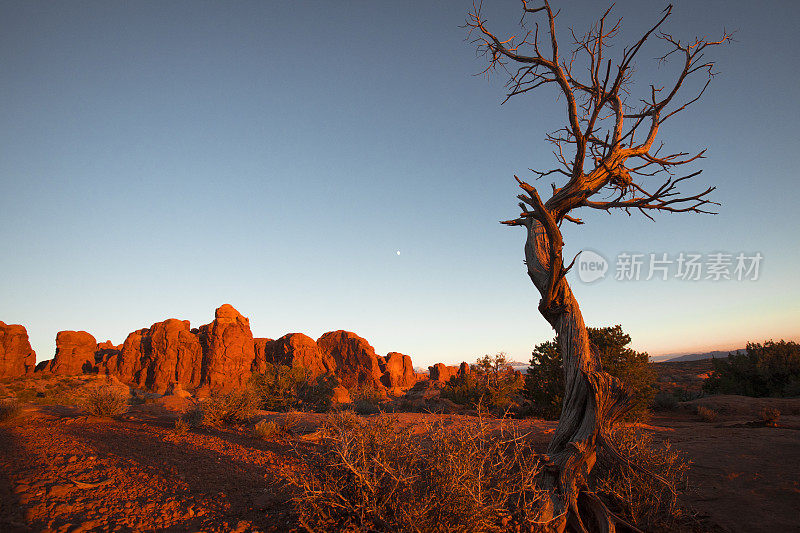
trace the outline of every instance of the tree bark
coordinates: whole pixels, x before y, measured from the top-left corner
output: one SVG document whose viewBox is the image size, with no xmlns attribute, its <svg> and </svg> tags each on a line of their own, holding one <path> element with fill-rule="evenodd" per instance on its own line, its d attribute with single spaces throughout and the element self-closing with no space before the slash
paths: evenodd
<svg viewBox="0 0 800 533">
<path fill-rule="evenodd" d="M 615 531 L 615 523 L 622 521 L 613 516 L 588 488 L 588 477 L 595 463 L 598 446 L 610 447 L 610 441 L 606 438 L 611 425 L 628 410 L 628 396 L 621 382 L 602 371 L 598 353 L 592 348 L 579 306 L 566 279 L 555 273 L 551 263 L 553 257 L 546 228 L 538 221 L 531 218 L 526 225 L 528 233 L 525 248 L 526 263 L 529 276 L 543 297 L 539 310 L 556 332 L 563 359 L 565 391 L 560 419 L 547 451 L 544 486 L 550 493 L 550 505 L 545 509 L 543 519 L 550 522 L 547 528 L 554 531 Z M 545 300 L 552 276 L 559 276 L 552 303 Z"/>
</svg>

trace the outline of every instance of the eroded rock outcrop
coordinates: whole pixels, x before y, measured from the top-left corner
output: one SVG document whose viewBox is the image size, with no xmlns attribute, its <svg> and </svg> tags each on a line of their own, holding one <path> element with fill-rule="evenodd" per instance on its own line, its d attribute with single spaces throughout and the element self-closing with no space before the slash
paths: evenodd
<svg viewBox="0 0 800 533">
<path fill-rule="evenodd" d="M 30 344 L 26 328 L 22 325 L 8 324 L 0 321 L 0 378 L 16 377 L 33 372 L 36 365 L 36 355 Z"/>
<path fill-rule="evenodd" d="M 275 342 L 274 340 L 267 338 L 254 338 L 254 360 L 251 366 L 251 372 L 263 373 L 265 371 L 267 362 L 272 362 L 267 359 L 272 350 L 272 347 Z"/>
<path fill-rule="evenodd" d="M 98 345 L 95 337 L 85 331 L 67 331 L 58 332 L 56 338 L 56 350 L 55 355 L 49 366 L 48 370 L 56 374 L 73 375 L 92 371 L 95 367 L 95 355 Z"/>
<path fill-rule="evenodd" d="M 441 383 L 446 383 L 450 378 L 458 375 L 459 371 L 459 367 L 446 365 L 442 363 L 438 363 L 429 367 L 430 376 L 430 380 Z"/>
<path fill-rule="evenodd" d="M 189 321 L 169 319 L 154 324 L 149 328 L 138 330 L 129 334 L 118 353 L 109 357 L 104 364 L 109 373 L 117 374 L 123 380 L 162 394 L 174 383 L 179 383 L 185 387 L 192 388 L 200 385 L 202 353 L 200 342 L 196 334 L 191 332 Z"/>
<path fill-rule="evenodd" d="M 319 349 L 325 360 L 333 362 L 335 366 L 332 370 L 338 377 L 342 385 L 348 388 L 359 386 L 382 389 L 381 378 L 382 373 L 374 348 L 364 339 L 354 333 L 342 330 L 324 333 L 317 341 Z"/>
<path fill-rule="evenodd" d="M 311 338 L 301 333 L 290 333 L 278 339 L 271 346 L 271 350 L 268 355 L 268 362 L 293 367 L 304 367 L 308 372 L 308 377 L 312 380 L 324 374 L 335 373 L 336 367 L 336 362 L 331 354 L 323 354 L 316 342 Z"/>
<path fill-rule="evenodd" d="M 248 319 L 242 315 L 229 304 L 224 304 L 215 311 L 215 320 L 211 323 L 200 327 L 198 333 L 203 350 L 201 386 L 206 387 L 213 391 L 221 391 L 244 387 L 247 382 L 251 373 L 251 367 L 255 359 L 255 346 Z"/>
<path fill-rule="evenodd" d="M 249 378 L 251 367 L 256 367 L 256 346 L 249 325 L 249 321 L 227 303 L 216 309 L 214 322 L 193 330 L 188 320 L 169 319 L 130 333 L 121 347 L 102 346 L 108 354 L 99 365 L 101 369 L 126 381 L 160 394 L 172 389 L 176 383 L 187 390 L 203 386 L 209 391 L 221 391 L 244 386 Z M 260 339 L 262 366 L 264 349 L 269 339 Z"/>
<path fill-rule="evenodd" d="M 417 381 L 410 356 L 397 352 L 391 352 L 386 355 L 384 370 L 381 380 L 384 385 L 391 389 L 404 389 L 412 387 Z"/>
<path fill-rule="evenodd" d="M 56 358 L 41 365 L 44 369 L 63 374 L 98 371 L 117 376 L 123 381 L 159 394 L 175 390 L 181 394 L 191 392 L 200 396 L 246 387 L 252 372 L 264 372 L 268 364 L 277 364 L 307 369 L 310 381 L 322 376 L 335 376 L 343 388 L 363 387 L 372 388 L 386 396 L 386 388 L 395 396 L 412 387 L 418 379 L 409 356 L 393 351 L 385 357 L 378 356 L 369 342 L 354 333 L 342 330 L 325 333 L 317 341 L 301 333 L 289 333 L 275 340 L 253 337 L 248 320 L 228 303 L 216 309 L 214 322 L 192 329 L 188 320 L 169 319 L 130 333 L 122 345 L 116 346 L 110 341 L 99 343 L 87 332 L 65 331 L 58 333 Z M 28 366 L 33 369 L 34 354 Z"/>
</svg>

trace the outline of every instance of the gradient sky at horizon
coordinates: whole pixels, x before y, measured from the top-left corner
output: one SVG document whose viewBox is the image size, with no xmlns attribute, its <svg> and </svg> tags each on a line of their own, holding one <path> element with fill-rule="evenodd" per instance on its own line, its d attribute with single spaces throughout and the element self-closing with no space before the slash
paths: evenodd
<svg viewBox="0 0 800 533">
<path fill-rule="evenodd" d="M 26 325 L 39 361 L 53 357 L 56 331 L 77 328 L 120 344 L 128 333 L 172 316 L 206 324 L 219 304 L 230 303 L 250 319 L 254 335 L 274 338 L 296 330 L 317 337 L 326 331 L 346 328 L 368 339 L 379 353 L 398 351 L 412 355 L 415 365 L 472 360 L 485 353 L 507 352 L 513 360 L 527 361 L 534 344 L 553 338 L 552 331 L 537 311 L 538 296 L 523 268 L 523 232 L 497 223 L 517 214 L 514 174 L 529 176 L 528 167 L 552 168 L 554 159 L 543 135 L 564 123 L 564 106 L 548 88 L 501 104 L 504 78 L 473 76 L 484 67 L 460 26 L 473 2 L 65 2 L 7 1 L 0 4 L 0 289 L 0 320 Z M 716 184 L 719 215 L 656 215 L 656 224 L 639 215 L 580 213 L 588 224 L 565 228 L 565 257 L 589 248 L 612 260 L 620 253 L 761 253 L 764 258 L 759 281 L 617 281 L 612 278 L 588 285 L 569 275 L 588 325 L 622 324 L 637 348 L 655 355 L 742 347 L 746 341 L 800 337 L 799 220 L 793 167 L 800 143 L 797 136 L 800 53 L 795 41 L 800 5 L 794 2 L 678 1 L 665 29 L 682 39 L 736 30 L 736 43 L 708 51 L 720 71 L 703 99 L 661 128 L 667 148 L 690 151 L 708 147 L 707 157 L 690 170 L 705 169 L 689 191 Z M 667 3 L 625 1 L 615 4 L 624 27 L 616 51 L 655 21 Z M 561 4 L 560 22 L 583 29 L 607 4 L 586 1 Z M 515 33 L 520 5 L 511 0 L 485 6 L 490 28 Z M 670 69 L 650 61 L 661 50 L 657 43 L 640 56 L 636 77 L 645 84 L 669 76 Z"/>
</svg>

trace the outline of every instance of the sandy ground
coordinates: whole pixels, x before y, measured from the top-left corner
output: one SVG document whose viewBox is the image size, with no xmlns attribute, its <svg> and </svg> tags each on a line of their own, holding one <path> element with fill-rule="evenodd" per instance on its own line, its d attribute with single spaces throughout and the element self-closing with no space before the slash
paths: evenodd
<svg viewBox="0 0 800 533">
<path fill-rule="evenodd" d="M 0 425 L 0 531 L 210 531 L 291 531 L 295 526 L 290 508 L 291 489 L 283 480 L 283 472 L 299 466 L 292 446 L 311 446 L 302 440 L 259 440 L 246 429 L 194 430 L 182 435 L 175 432 L 169 413 L 138 406 L 118 421 L 88 417 L 76 408 L 28 404 L 24 417 Z M 693 462 L 689 503 L 718 526 L 713 531 L 750 532 L 800 532 L 800 415 L 781 418 L 782 427 L 758 427 L 749 414 L 730 414 L 710 423 L 702 421 L 688 409 L 656 416 L 646 428 L 686 452 Z M 544 448 L 555 424 L 535 419 L 515 422 Z M 399 414 L 398 423 L 418 425 L 433 417 L 443 417 L 448 425 L 466 419 L 457 415 Z M 324 415 L 303 414 L 300 432 L 313 432 Z M 275 419 L 286 415 L 268 414 Z"/>
</svg>

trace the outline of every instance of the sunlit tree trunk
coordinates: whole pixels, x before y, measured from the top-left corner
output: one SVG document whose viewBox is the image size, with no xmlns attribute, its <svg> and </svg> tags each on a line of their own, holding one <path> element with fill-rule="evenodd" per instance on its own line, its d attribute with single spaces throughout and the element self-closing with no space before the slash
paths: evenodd
<svg viewBox="0 0 800 533">
<path fill-rule="evenodd" d="M 562 412 L 555 432 L 547 451 L 548 468 L 544 478 L 544 484 L 551 494 L 551 504 L 545 511 L 545 518 L 552 521 L 549 527 L 556 531 L 564 531 L 568 527 L 576 531 L 591 530 L 614 531 L 614 521 L 603 504 L 589 490 L 587 479 L 595 463 L 597 446 L 610 445 L 606 438 L 611 425 L 625 413 L 628 407 L 628 396 L 620 382 L 602 371 L 598 355 L 591 346 L 585 324 L 578 304 L 566 279 L 561 278 L 556 287 L 554 300 L 547 307 L 540 305 L 540 311 L 556 332 L 562 355 L 565 384 Z M 550 242 L 544 226 L 536 220 L 527 226 L 528 236 L 525 247 L 526 262 L 529 275 L 545 301 L 552 274 Z"/>
</svg>

